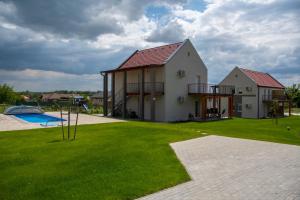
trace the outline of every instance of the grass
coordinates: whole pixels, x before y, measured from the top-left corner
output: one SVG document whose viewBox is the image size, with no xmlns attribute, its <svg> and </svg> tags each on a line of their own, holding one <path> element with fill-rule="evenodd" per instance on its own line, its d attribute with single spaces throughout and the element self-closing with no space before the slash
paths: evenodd
<svg viewBox="0 0 300 200">
<path fill-rule="evenodd" d="M 278 120 L 280 124 L 276 125 L 270 120 L 239 119 L 202 123 L 195 122 L 167 124 L 163 123 L 137 122 L 103 124 L 95 125 L 83 125 L 78 127 L 78 136 L 76 141 L 61 141 L 61 133 L 59 128 L 29 130 L 23 131 L 0 132 L 0 199 L 113 199 L 133 199 L 189 180 L 190 178 L 168 144 L 172 142 L 180 141 L 202 136 L 202 132 L 219 135 L 291 144 L 300 145 L 300 117 L 291 117 Z"/>
</svg>

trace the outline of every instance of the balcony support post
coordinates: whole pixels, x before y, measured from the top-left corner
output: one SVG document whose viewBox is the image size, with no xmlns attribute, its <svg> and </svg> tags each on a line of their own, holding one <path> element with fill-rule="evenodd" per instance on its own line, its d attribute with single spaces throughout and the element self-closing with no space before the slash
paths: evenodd
<svg viewBox="0 0 300 200">
<path fill-rule="evenodd" d="M 155 68 L 152 68 L 150 71 L 150 99 L 151 97 L 150 102 L 151 102 L 150 111 L 150 117 L 151 121 L 155 121 L 155 100 L 156 102 L 155 95 Z"/>
<path fill-rule="evenodd" d="M 201 118 L 204 120 L 206 120 L 207 110 L 207 97 L 205 96 L 201 98 L 201 103 L 202 111 L 201 116 L 202 114 Z"/>
<path fill-rule="evenodd" d="M 233 98 L 234 97 L 230 96 L 228 98 L 228 117 L 231 118 L 232 118 L 233 110 Z"/>
<path fill-rule="evenodd" d="M 104 116 L 107 116 L 108 114 L 108 74 L 106 73 L 104 73 L 103 78 L 103 112 Z"/>
<path fill-rule="evenodd" d="M 145 95 L 144 97 L 145 83 L 145 76 L 144 69 L 143 67 L 140 71 L 139 89 L 139 112 L 140 112 L 139 114 L 140 120 L 144 120 L 144 99 Z"/>
<path fill-rule="evenodd" d="M 126 110 L 127 104 L 126 106 L 127 102 L 127 71 L 124 71 L 123 74 L 123 97 L 122 112 L 122 118 L 126 118 Z"/>
<path fill-rule="evenodd" d="M 222 117 L 221 114 L 222 114 L 221 109 L 221 98 L 219 95 L 218 102 L 218 112 L 220 116 L 220 119 Z"/>
<path fill-rule="evenodd" d="M 115 72 L 112 72 L 111 77 L 111 114 L 114 118 L 115 114 Z"/>
</svg>

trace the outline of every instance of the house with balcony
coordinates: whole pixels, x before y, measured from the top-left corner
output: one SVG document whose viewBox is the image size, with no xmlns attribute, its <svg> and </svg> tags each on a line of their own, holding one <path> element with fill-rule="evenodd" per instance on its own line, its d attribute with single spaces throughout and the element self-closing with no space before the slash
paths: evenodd
<svg viewBox="0 0 300 200">
<path fill-rule="evenodd" d="M 264 118 L 272 116 L 272 104 L 277 103 L 279 107 L 279 116 L 284 116 L 284 109 L 285 105 L 290 107 L 290 103 L 286 97 L 285 92 L 285 88 L 280 82 L 270 75 L 271 74 L 251 70 L 238 67 L 235 67 L 225 78 L 219 85 L 227 85 L 229 84 L 233 86 L 235 91 L 234 96 L 234 115 L 238 117 L 249 118 Z"/>
<path fill-rule="evenodd" d="M 185 121 L 191 119 L 206 119 L 210 117 L 222 117 L 221 108 L 221 98 L 229 98 L 226 106 L 226 110 L 223 109 L 223 117 L 225 117 L 225 113 L 231 115 L 231 111 L 232 97 L 232 89 L 228 86 L 209 85 L 207 82 L 207 68 L 194 47 L 188 39 L 182 42 L 136 51 L 130 56 L 118 67 L 114 69 L 100 72 L 103 77 L 104 116 L 120 116 L 124 118 L 134 118 L 142 120 L 159 121 Z M 111 91 L 111 106 L 108 105 L 108 92 Z"/>
</svg>

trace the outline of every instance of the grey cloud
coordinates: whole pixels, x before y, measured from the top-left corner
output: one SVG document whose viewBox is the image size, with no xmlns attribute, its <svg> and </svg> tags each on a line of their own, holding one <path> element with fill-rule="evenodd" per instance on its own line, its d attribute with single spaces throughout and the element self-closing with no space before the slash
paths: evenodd
<svg viewBox="0 0 300 200">
<path fill-rule="evenodd" d="M 119 22 L 120 18 L 115 18 L 115 15 L 122 15 L 124 20 L 138 20 L 144 13 L 144 8 L 151 3 L 158 4 L 171 4 L 173 5 L 186 2 L 185 0 L 178 0 L 174 1 L 168 0 L 151 2 L 147 0 L 113 0 L 109 1 L 89 0 L 28 0 L 24 1 L 16 0 L 2 0 L 2 2 L 15 6 L 15 13 L 12 15 L 3 15 L 3 17 L 10 22 L 25 27 L 30 28 L 35 31 L 55 34 L 67 38 L 72 38 L 76 37 L 82 39 L 93 39 L 102 34 L 109 33 L 120 34 L 125 30 Z"/>
<path fill-rule="evenodd" d="M 60 41 L 49 41 L 45 40 L 37 41 L 27 41 L 31 36 L 32 32 L 27 32 L 21 29 L 17 31 L 5 29 L 0 27 L 0 69 L 19 70 L 30 68 L 31 69 L 49 70 L 69 73 L 78 74 L 86 73 L 87 74 L 97 73 L 102 69 L 117 66 L 127 55 L 133 49 L 120 49 L 120 51 L 115 52 L 111 52 L 108 50 L 103 50 L 90 47 L 86 43 L 79 40 L 71 40 L 67 43 Z"/>
<path fill-rule="evenodd" d="M 25 27 L 30 28 L 38 32 L 48 32 L 59 35 L 63 37 L 70 38 L 76 37 L 84 39 L 94 39 L 99 35 L 105 33 L 121 33 L 123 30 L 116 19 L 111 14 L 101 15 L 115 2 L 111 1 L 108 5 L 105 1 L 100 2 L 95 0 L 74 0 L 70 1 L 62 0 L 53 0 L 49 1 L 31 0 L 22 1 L 16 0 L 5 0 L 4 2 L 10 3 L 14 5 L 16 10 L 13 17 L 6 16 L 6 19 L 10 22 Z"/>
</svg>

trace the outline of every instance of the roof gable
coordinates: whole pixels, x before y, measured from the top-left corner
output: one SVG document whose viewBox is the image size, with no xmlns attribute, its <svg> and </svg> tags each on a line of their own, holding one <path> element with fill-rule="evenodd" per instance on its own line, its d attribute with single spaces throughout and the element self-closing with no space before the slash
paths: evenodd
<svg viewBox="0 0 300 200">
<path fill-rule="evenodd" d="M 117 68 L 120 69 L 127 69 L 146 66 L 155 65 L 161 65 L 165 64 L 172 55 L 180 48 L 183 43 L 184 42 L 180 42 L 178 43 L 170 44 L 152 48 L 141 50 L 135 52 Z"/>
<path fill-rule="evenodd" d="M 255 71 L 242 68 L 239 68 L 245 75 L 255 82 L 258 86 L 265 87 L 277 88 L 284 89 L 285 87 L 278 81 L 270 75 L 271 74 Z"/>
</svg>

